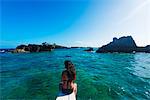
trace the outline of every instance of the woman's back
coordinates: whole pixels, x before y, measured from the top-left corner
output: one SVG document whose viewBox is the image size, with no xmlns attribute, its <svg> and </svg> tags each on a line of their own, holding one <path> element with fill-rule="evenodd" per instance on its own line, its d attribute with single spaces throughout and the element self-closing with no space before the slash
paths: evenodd
<svg viewBox="0 0 150 100">
<path fill-rule="evenodd" d="M 66 94 L 69 94 L 73 92 L 73 85 L 72 87 L 73 84 L 74 76 L 71 72 L 70 74 L 68 70 L 66 70 L 62 72 L 62 83 L 63 81 L 62 86 L 62 92 Z"/>
<path fill-rule="evenodd" d="M 78 92 L 77 91 L 77 87 L 76 86 L 78 85 L 74 85 L 74 82 L 73 82 L 76 78 L 76 72 L 74 66 L 71 61 L 67 61 L 67 59 L 64 63 L 65 65 L 66 71 L 65 69 L 62 73 L 61 80 L 62 81 L 61 84 L 60 88 L 62 92 L 62 93 L 66 94 L 70 94 L 74 91 Z"/>
</svg>

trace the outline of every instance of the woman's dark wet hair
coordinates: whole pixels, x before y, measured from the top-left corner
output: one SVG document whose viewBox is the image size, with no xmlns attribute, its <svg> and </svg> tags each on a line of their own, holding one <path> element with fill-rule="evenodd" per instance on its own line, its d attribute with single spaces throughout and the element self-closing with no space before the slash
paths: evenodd
<svg viewBox="0 0 150 100">
<path fill-rule="evenodd" d="M 67 68 L 69 63 L 73 63 L 69 60 L 65 60 L 64 63 L 66 70 Z"/>
<path fill-rule="evenodd" d="M 67 70 L 68 75 L 71 79 L 72 80 L 76 79 L 75 78 L 75 76 L 76 72 L 73 64 L 70 60 L 66 60 L 64 61 L 65 67 Z"/>
</svg>

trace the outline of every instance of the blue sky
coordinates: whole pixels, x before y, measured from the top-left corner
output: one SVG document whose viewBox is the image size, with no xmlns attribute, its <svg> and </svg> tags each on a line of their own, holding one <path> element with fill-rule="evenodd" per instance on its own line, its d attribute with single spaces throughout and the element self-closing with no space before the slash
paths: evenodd
<svg viewBox="0 0 150 100">
<path fill-rule="evenodd" d="M 147 26 L 150 26 L 150 0 L 2 0 L 1 5 L 0 12 L 1 16 L 0 25 L 0 47 L 2 48 L 15 47 L 20 44 L 24 44 L 33 43 L 39 44 L 43 42 L 54 43 L 63 45 L 68 46 L 90 46 L 99 47 L 111 41 L 113 37 L 118 37 L 130 35 L 133 37 L 138 46 L 144 46 L 150 44 L 150 28 Z"/>
</svg>

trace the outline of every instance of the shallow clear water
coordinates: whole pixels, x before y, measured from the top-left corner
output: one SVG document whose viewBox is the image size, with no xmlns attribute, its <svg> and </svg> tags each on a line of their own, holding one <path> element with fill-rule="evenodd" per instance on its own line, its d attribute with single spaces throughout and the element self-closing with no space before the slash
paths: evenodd
<svg viewBox="0 0 150 100">
<path fill-rule="evenodd" d="M 63 62 L 68 59 L 72 60 L 75 65 L 77 73 L 77 78 L 76 82 L 78 85 L 78 94 L 77 96 L 78 100 L 111 100 L 115 99 L 122 100 L 129 100 L 127 99 L 139 100 L 150 99 L 150 54 L 142 53 L 131 54 L 121 53 L 120 54 L 114 53 L 99 54 L 90 52 L 84 52 L 83 49 L 64 49 L 60 50 L 56 50 L 51 52 L 35 53 L 28 53 L 12 54 L 10 53 L 0 54 L 0 74 L 1 84 L 0 89 L 1 99 L 35 99 L 33 100 L 40 99 L 45 99 L 54 100 L 58 92 L 58 85 L 60 80 L 61 74 L 64 68 Z"/>
</svg>

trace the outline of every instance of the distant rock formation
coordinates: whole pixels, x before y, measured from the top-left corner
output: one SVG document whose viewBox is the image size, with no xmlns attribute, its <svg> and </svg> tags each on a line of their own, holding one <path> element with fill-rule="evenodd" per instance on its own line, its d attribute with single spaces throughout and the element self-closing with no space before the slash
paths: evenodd
<svg viewBox="0 0 150 100">
<path fill-rule="evenodd" d="M 150 45 L 145 47 L 137 47 L 135 42 L 131 36 L 126 36 L 128 37 L 123 36 L 125 37 L 122 37 L 118 39 L 116 37 L 112 39 L 114 40 L 108 44 L 101 47 L 95 52 L 100 53 L 104 53 L 111 52 L 109 53 L 116 52 L 131 53 L 134 52 L 144 52 L 149 53 L 150 51 Z"/>
<path fill-rule="evenodd" d="M 6 49 L 0 49 L 0 53 L 13 52 L 11 51 L 16 50 L 12 48 L 8 48 Z"/>
<path fill-rule="evenodd" d="M 83 50 L 86 51 L 94 51 L 94 49 L 90 47 L 89 49 Z"/>
<path fill-rule="evenodd" d="M 150 53 L 150 45 L 145 46 L 147 47 L 138 47 L 136 48 L 136 52 L 143 52 Z"/>
<path fill-rule="evenodd" d="M 67 48 L 67 47 L 54 44 L 52 45 L 45 42 L 40 45 L 35 44 L 21 45 L 17 46 L 15 50 L 12 51 L 12 53 L 26 52 L 37 52 L 48 51 L 52 51 L 54 49 L 60 49 L 64 48 L 62 49 L 66 48 Z"/>
<path fill-rule="evenodd" d="M 79 47 L 73 46 L 75 47 L 70 47 L 73 48 L 81 48 Z"/>
</svg>

